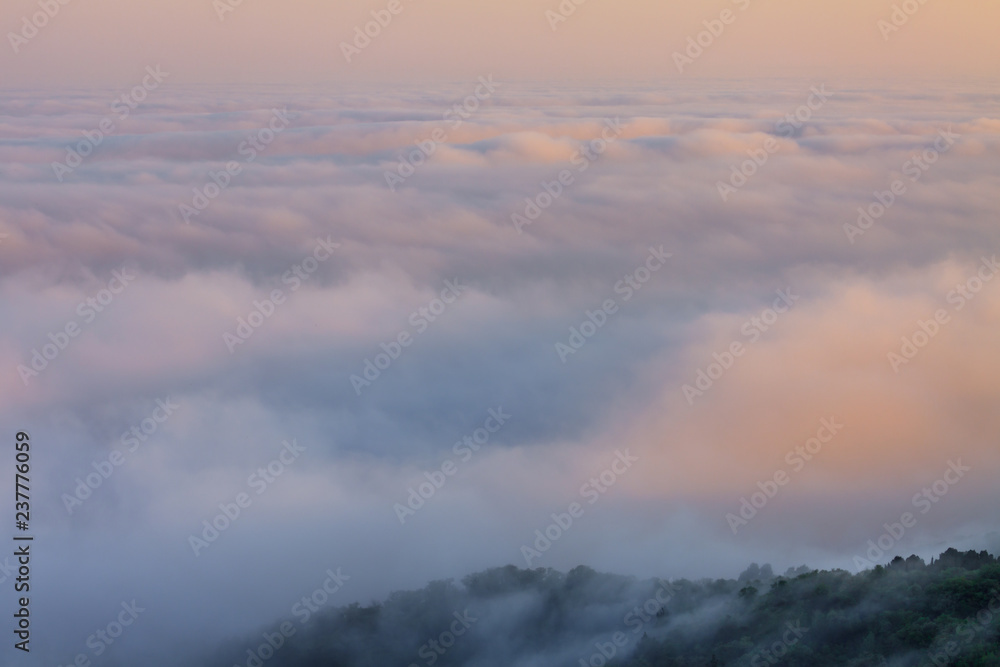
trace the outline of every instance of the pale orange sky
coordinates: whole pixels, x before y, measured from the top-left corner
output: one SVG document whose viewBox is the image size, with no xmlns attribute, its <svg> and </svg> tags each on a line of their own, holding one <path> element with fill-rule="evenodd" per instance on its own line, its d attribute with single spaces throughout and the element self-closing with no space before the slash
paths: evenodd
<svg viewBox="0 0 1000 667">
<path fill-rule="evenodd" d="M 338 46 L 390 1 L 245 0 L 221 21 L 211 0 L 71 0 L 15 54 L 8 34 L 22 31 L 23 18 L 39 11 L 38 0 L 7 0 L 0 22 L 6 43 L 0 50 L 0 86 L 13 87 L 36 85 L 126 85 L 149 64 L 160 64 L 176 82 L 281 82 L 459 80 L 491 73 L 506 80 L 645 79 L 704 77 L 795 76 L 835 78 L 923 78 L 940 80 L 994 78 L 1000 71 L 1000 43 L 993 34 L 1000 20 L 1000 3 L 983 0 L 929 0 L 886 41 L 877 26 L 878 19 L 890 19 L 895 2 L 888 0 L 675 0 L 587 0 L 553 32 L 544 12 L 559 9 L 559 0 L 400 0 L 403 9 L 349 65 Z M 737 17 L 696 62 L 679 75 L 671 55 L 727 8 Z"/>
</svg>

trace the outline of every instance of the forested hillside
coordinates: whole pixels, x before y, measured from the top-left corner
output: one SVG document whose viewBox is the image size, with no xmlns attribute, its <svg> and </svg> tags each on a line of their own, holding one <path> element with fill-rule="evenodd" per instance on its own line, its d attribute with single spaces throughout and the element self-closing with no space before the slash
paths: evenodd
<svg viewBox="0 0 1000 667">
<path fill-rule="evenodd" d="M 972 667 L 999 665 L 1000 564 L 992 554 L 949 550 L 928 564 L 914 555 L 854 575 L 842 570 L 816 571 L 801 567 L 776 577 L 769 566 L 751 565 L 737 580 L 637 580 L 578 567 L 565 574 L 549 569 L 525 570 L 510 566 L 469 575 L 460 582 L 436 581 L 419 591 L 395 592 L 382 602 L 366 606 L 356 604 L 319 613 L 291 636 L 277 639 L 270 628 L 273 651 L 254 652 L 264 634 L 238 640 L 219 655 L 218 665 L 313 667 L 465 666 L 470 667 L 694 667 L 725 666 L 758 667 L 767 665 L 856 667 L 945 665 Z"/>
</svg>

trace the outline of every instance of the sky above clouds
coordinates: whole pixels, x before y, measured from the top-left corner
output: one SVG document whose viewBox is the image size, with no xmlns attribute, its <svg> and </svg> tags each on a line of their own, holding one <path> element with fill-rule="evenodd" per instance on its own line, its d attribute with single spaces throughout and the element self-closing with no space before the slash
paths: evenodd
<svg viewBox="0 0 1000 667">
<path fill-rule="evenodd" d="M 491 73 L 508 80 L 570 81 L 670 79 L 680 76 L 672 56 L 727 9 L 734 16 L 685 77 L 734 77 L 813 76 L 825 78 L 935 79 L 943 81 L 997 76 L 1000 50 L 992 32 L 1000 17 L 1000 5 L 980 0 L 959 0 L 898 3 L 897 30 L 878 26 L 881 20 L 892 26 L 894 3 L 847 0 L 839 2 L 800 2 L 796 0 L 687 0 L 666 3 L 656 0 L 588 1 L 561 12 L 558 0 L 515 0 L 471 3 L 460 0 L 400 0 L 399 10 L 364 50 L 347 62 L 341 46 L 378 13 L 387 12 L 388 0 L 358 2 L 233 0 L 177 0 L 167 4 L 143 0 L 94 0 L 66 3 L 29 42 L 0 55 L 0 87 L 126 85 L 148 64 L 159 64 L 183 83 L 306 83 L 360 81 L 456 81 Z M 40 10 L 35 0 L 11 0 L 0 23 L 4 33 L 23 30 L 23 19 Z"/>
<path fill-rule="evenodd" d="M 39 627 L 57 628 L 42 657 L 64 665 L 132 598 L 148 610 L 112 654 L 122 664 L 190 664 L 189 656 L 279 618 L 338 567 L 350 576 L 334 605 L 504 564 L 567 569 L 579 564 L 638 577 L 734 577 L 752 561 L 849 569 L 904 511 L 918 518 L 892 551 L 929 557 L 948 547 L 1000 550 L 996 517 L 999 280 L 995 280 L 1000 110 L 995 4 L 930 0 L 885 38 L 894 7 L 888 2 L 585 2 L 553 30 L 547 16 L 559 3 L 401 0 L 402 11 L 348 63 L 339 45 L 389 4 L 247 1 L 220 15 L 209 0 L 162 3 L 93 0 L 66 4 L 32 37 L 0 49 L 0 424 L 32 433 L 35 460 Z M 584 510 L 572 528 L 534 557 L 537 536 L 576 501 Z M 244 494 L 248 502 L 215 540 L 200 546 L 204 529 Z M 3 12 L 3 31 L 19 31 L 39 5 L 16 0 Z M 700 54 L 686 41 L 714 27 Z M 413 496 L 443 480 L 422 505 Z"/>
</svg>

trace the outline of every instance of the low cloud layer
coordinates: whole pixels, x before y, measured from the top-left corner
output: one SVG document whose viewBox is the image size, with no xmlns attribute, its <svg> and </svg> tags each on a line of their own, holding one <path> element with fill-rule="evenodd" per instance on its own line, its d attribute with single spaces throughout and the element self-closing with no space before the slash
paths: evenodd
<svg viewBox="0 0 1000 667">
<path fill-rule="evenodd" d="M 474 77 L 464 84 L 374 96 L 365 91 L 241 89 L 227 96 L 165 84 L 123 119 L 112 110 L 116 91 L 62 97 L 40 92 L 0 101 L 0 313 L 7 324 L 0 346 L 0 414 L 9 431 L 28 430 L 36 444 L 34 463 L 40 653 L 56 665 L 93 652 L 86 639 L 133 599 L 147 609 L 107 655 L 122 664 L 160 657 L 168 665 L 282 616 L 338 566 L 351 576 L 335 602 L 345 604 L 507 563 L 567 570 L 579 564 L 638 577 L 736 576 L 750 561 L 845 568 L 906 511 L 917 518 L 891 551 L 928 557 L 948 547 L 996 549 L 998 360 L 995 331 L 1000 309 L 996 96 L 977 92 L 840 88 L 831 83 L 785 82 L 758 96 L 699 85 L 595 91 L 536 90 L 498 81 L 489 95 Z M 554 515 L 574 520 L 542 549 Z"/>
</svg>

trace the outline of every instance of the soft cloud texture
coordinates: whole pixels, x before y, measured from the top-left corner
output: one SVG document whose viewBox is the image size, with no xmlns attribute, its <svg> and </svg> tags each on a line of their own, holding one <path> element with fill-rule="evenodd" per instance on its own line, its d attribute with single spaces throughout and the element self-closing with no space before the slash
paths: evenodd
<svg viewBox="0 0 1000 667">
<path fill-rule="evenodd" d="M 520 549 L 625 449 L 641 459 L 534 566 L 568 568 L 580 563 L 644 577 L 736 575 L 751 560 L 850 568 L 853 558 L 956 459 L 973 468 L 901 541 L 900 552 L 930 555 L 944 546 L 997 548 L 997 348 L 1000 281 L 987 282 L 960 310 L 947 296 L 1000 250 L 996 221 L 1000 132 L 996 95 L 979 89 L 878 89 L 825 83 L 832 97 L 791 133 L 776 124 L 808 101 L 813 81 L 768 82 L 763 92 L 704 83 L 542 89 L 506 82 L 457 128 L 442 115 L 476 89 L 476 74 L 463 83 L 377 94 L 360 87 L 202 89 L 168 82 L 124 120 L 109 110 L 120 89 L 76 95 L 26 92 L 0 102 L 0 313 L 8 324 L 0 344 L 0 414 L 8 432 L 28 428 L 35 443 L 39 628 L 51 629 L 42 657 L 67 663 L 123 601 L 135 598 L 149 610 L 113 651 L 122 665 L 165 656 L 164 665 L 281 616 L 338 565 L 352 577 L 338 602 L 367 601 L 390 590 L 522 560 Z M 786 464 L 785 454 L 814 435 L 823 418 L 836 418 L 845 428 L 736 536 L 723 517 Z M 403 526 L 392 508 L 454 453 L 453 446 L 501 406 L 511 419 Z M 62 500 L 84 477 L 167 397 L 181 406 L 71 515 Z M 211 547 L 195 557 L 187 539 L 242 490 L 254 501 Z M 111 114 L 117 130 L 60 183 L 50 166 Z M 951 319 L 898 374 L 886 358 L 941 308 Z M 747 350 L 692 406 L 681 390 L 736 340 Z M 39 375 L 23 383 L 17 370 L 72 319 L 82 330 Z M 384 176 L 438 128 L 449 138 L 393 193 Z M 277 288 L 286 300 L 231 354 L 223 337 Z M 179 210 L 231 160 L 242 166 L 227 187 L 187 225 Z M 609 298 L 619 308 L 584 346 L 562 362 L 556 348 Z M 907 190 L 863 235 L 850 239 L 844 228 L 899 178 Z M 276 457 L 287 438 L 306 451 L 257 496 L 247 477 Z M 565 169 L 575 180 L 520 234 L 512 220 Z M 404 331 L 414 342 L 358 394 L 350 380 Z M 772 138 L 778 149 L 726 202 L 717 185 Z M 91 323 L 77 309 L 123 268 L 136 277 Z M 287 109 L 289 126 L 248 162 L 240 144 L 269 124 L 273 109 Z M 672 255 L 628 301 L 619 283 L 659 247 Z M 752 342 L 743 327 L 773 304 L 780 289 L 799 298 Z M 958 137 L 915 182 L 904 165 L 933 145 L 942 130 Z M 287 277 L 313 253 L 319 238 L 341 245 L 299 283 Z M 617 119 L 622 133 L 581 172 L 577 157 Z M 432 323 L 427 313 L 447 280 L 466 288 Z"/>
</svg>

